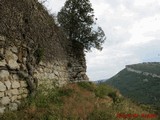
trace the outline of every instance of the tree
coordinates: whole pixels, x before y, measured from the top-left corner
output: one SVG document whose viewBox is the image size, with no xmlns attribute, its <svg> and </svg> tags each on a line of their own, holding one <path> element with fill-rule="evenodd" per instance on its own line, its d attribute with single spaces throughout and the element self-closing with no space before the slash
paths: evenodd
<svg viewBox="0 0 160 120">
<path fill-rule="evenodd" d="M 104 42 L 106 38 L 104 33 L 101 27 L 96 27 L 95 28 L 96 24 L 94 20 L 94 11 L 89 0 L 67 0 L 65 4 L 62 8 L 58 14 L 57 18 L 60 25 L 64 30 L 68 38 L 73 41 L 77 41 L 81 43 L 87 51 L 91 50 L 92 47 L 98 49 L 98 50 L 102 50 L 102 45 Z"/>
</svg>

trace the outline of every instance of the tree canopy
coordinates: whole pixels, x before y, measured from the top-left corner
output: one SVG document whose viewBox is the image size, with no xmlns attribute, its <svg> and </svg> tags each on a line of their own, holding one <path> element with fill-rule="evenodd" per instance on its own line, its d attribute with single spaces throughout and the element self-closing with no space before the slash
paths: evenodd
<svg viewBox="0 0 160 120">
<path fill-rule="evenodd" d="M 59 23 L 64 30 L 68 38 L 73 41 L 77 41 L 83 44 L 84 48 L 88 51 L 91 50 L 92 47 L 98 49 L 98 50 L 102 50 L 102 45 L 104 42 L 106 38 L 104 32 L 100 26 L 99 28 L 96 24 L 94 16 L 94 11 L 91 4 L 89 0 L 67 0 L 62 8 L 58 14 L 57 18 Z"/>
</svg>

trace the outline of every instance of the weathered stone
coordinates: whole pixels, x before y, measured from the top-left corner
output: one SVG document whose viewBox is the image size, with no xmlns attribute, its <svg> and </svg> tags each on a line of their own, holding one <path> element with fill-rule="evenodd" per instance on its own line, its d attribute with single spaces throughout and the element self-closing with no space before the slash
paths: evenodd
<svg viewBox="0 0 160 120">
<path fill-rule="evenodd" d="M 16 46 L 14 46 L 9 49 L 14 53 L 18 53 L 18 50 Z"/>
<path fill-rule="evenodd" d="M 7 90 L 6 92 L 5 90 L 5 96 L 7 96 L 11 97 L 12 95 L 11 90 Z"/>
<path fill-rule="evenodd" d="M 19 69 L 20 67 L 18 63 L 17 62 L 17 61 L 10 59 L 8 62 L 9 67 L 12 69 Z"/>
<path fill-rule="evenodd" d="M 20 83 L 16 81 L 13 81 L 12 84 L 12 88 L 19 88 L 20 87 Z"/>
<path fill-rule="evenodd" d="M 4 107 L 0 107 L 0 113 L 3 114 L 6 108 Z"/>
<path fill-rule="evenodd" d="M 0 48 L 0 54 L 4 55 L 3 54 L 4 52 L 4 48 Z"/>
<path fill-rule="evenodd" d="M 20 100 L 16 100 L 15 103 L 17 103 L 19 106 L 21 103 L 21 101 Z"/>
<path fill-rule="evenodd" d="M 20 81 L 20 86 L 23 87 L 27 87 L 28 86 L 26 82 L 27 81 Z"/>
<path fill-rule="evenodd" d="M 8 50 L 7 49 L 5 56 L 7 63 L 8 61 L 8 66 L 12 69 L 19 69 L 19 64 L 17 62 L 18 58 L 15 54 Z"/>
<path fill-rule="evenodd" d="M 13 101 L 17 100 L 17 95 L 15 95 L 11 97 L 11 102 L 15 102 Z"/>
<path fill-rule="evenodd" d="M 19 80 L 19 76 L 16 74 L 13 75 L 13 80 Z"/>
<path fill-rule="evenodd" d="M 22 98 L 26 98 L 28 95 L 29 94 L 22 94 Z"/>
<path fill-rule="evenodd" d="M 1 92 L 6 90 L 6 86 L 0 81 L 0 90 Z"/>
<path fill-rule="evenodd" d="M 19 90 L 19 94 L 23 94 L 23 88 L 20 88 Z"/>
<path fill-rule="evenodd" d="M 0 41 L 5 41 L 7 39 L 3 36 L 0 36 Z"/>
<path fill-rule="evenodd" d="M 22 99 L 22 97 L 23 96 L 19 95 L 17 97 L 18 100 Z"/>
<path fill-rule="evenodd" d="M 1 104 L 4 105 L 6 105 L 10 103 L 10 101 L 9 97 L 3 97 L 1 100 Z"/>
<path fill-rule="evenodd" d="M 8 79 L 6 82 L 5 80 L 5 84 L 8 90 L 9 89 L 11 88 L 11 83 Z"/>
<path fill-rule="evenodd" d="M 24 88 L 23 89 L 23 93 L 29 94 L 27 93 L 29 93 L 28 89 Z"/>
<path fill-rule="evenodd" d="M 11 91 L 12 95 L 18 95 L 19 93 L 18 89 L 12 89 Z"/>
<path fill-rule="evenodd" d="M 0 66 L 5 66 L 6 65 L 6 61 L 5 60 L 1 60 L 3 61 L 0 61 Z"/>
<path fill-rule="evenodd" d="M 0 92 L 0 97 L 4 97 L 4 92 Z"/>
<path fill-rule="evenodd" d="M 0 73 L 0 79 L 7 79 L 9 76 L 9 72 L 5 70 L 1 70 Z"/>
<path fill-rule="evenodd" d="M 6 92 L 5 90 L 5 96 L 11 97 L 12 95 L 11 90 L 7 90 Z"/>
<path fill-rule="evenodd" d="M 15 111 L 19 108 L 18 107 L 17 103 L 10 103 L 9 106 L 9 110 L 14 111 Z"/>
</svg>

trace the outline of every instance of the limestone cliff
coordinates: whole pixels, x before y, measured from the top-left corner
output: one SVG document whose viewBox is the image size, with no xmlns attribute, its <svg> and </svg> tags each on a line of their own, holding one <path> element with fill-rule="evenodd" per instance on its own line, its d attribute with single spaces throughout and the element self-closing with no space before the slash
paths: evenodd
<svg viewBox="0 0 160 120">
<path fill-rule="evenodd" d="M 38 86 L 42 85 L 47 88 L 52 88 L 54 84 L 61 86 L 71 81 L 75 81 L 88 80 L 86 73 L 86 68 L 85 55 L 83 50 L 83 46 L 79 43 L 74 43 L 66 38 L 65 33 L 56 25 L 54 21 L 54 17 L 48 14 L 47 10 L 36 0 L 0 0 L 0 112 L 2 113 L 8 109 L 12 110 L 16 110 L 19 103 L 21 99 L 27 97 L 29 93 L 34 93 Z"/>
</svg>

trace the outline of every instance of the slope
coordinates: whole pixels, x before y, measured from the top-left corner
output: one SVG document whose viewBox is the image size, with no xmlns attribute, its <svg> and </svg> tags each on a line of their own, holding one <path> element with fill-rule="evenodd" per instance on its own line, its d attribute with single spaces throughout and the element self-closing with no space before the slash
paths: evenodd
<svg viewBox="0 0 160 120">
<path fill-rule="evenodd" d="M 39 90 L 36 96 L 36 100 L 35 98 L 28 98 L 25 103 L 23 103 L 17 112 L 8 112 L 1 116 L 0 115 L 1 120 L 14 120 L 12 119 L 21 120 L 60 120 L 81 120 L 79 119 L 88 120 L 114 120 L 118 118 L 116 117 L 126 117 L 128 113 L 133 115 L 136 114 L 142 115 L 140 114 L 146 114 L 155 113 L 152 111 L 148 112 L 141 107 L 127 99 L 121 96 L 121 95 L 118 91 L 114 89 L 109 86 L 103 85 L 98 85 L 98 86 L 92 83 L 86 82 L 82 82 L 80 83 L 72 83 L 62 88 L 57 88 L 47 92 L 50 94 L 45 94 L 44 90 L 43 89 Z M 133 120 L 137 120 L 141 118 L 143 116 L 138 116 Z M 122 116 L 117 116 L 121 114 L 118 113 L 122 113 L 127 114 Z M 158 119 L 158 116 L 153 116 L 157 118 L 154 120 Z M 131 117 L 127 119 L 130 119 L 134 116 L 129 116 Z"/>
<path fill-rule="evenodd" d="M 159 67 L 159 63 L 144 63 L 142 64 L 130 65 L 125 68 L 125 69 L 121 71 L 116 75 L 107 81 L 106 82 L 106 83 L 111 85 L 120 90 L 123 95 L 127 97 L 131 98 L 136 101 L 141 103 L 148 104 L 156 106 L 160 106 L 160 79 L 158 75 L 157 75 Z"/>
</svg>

